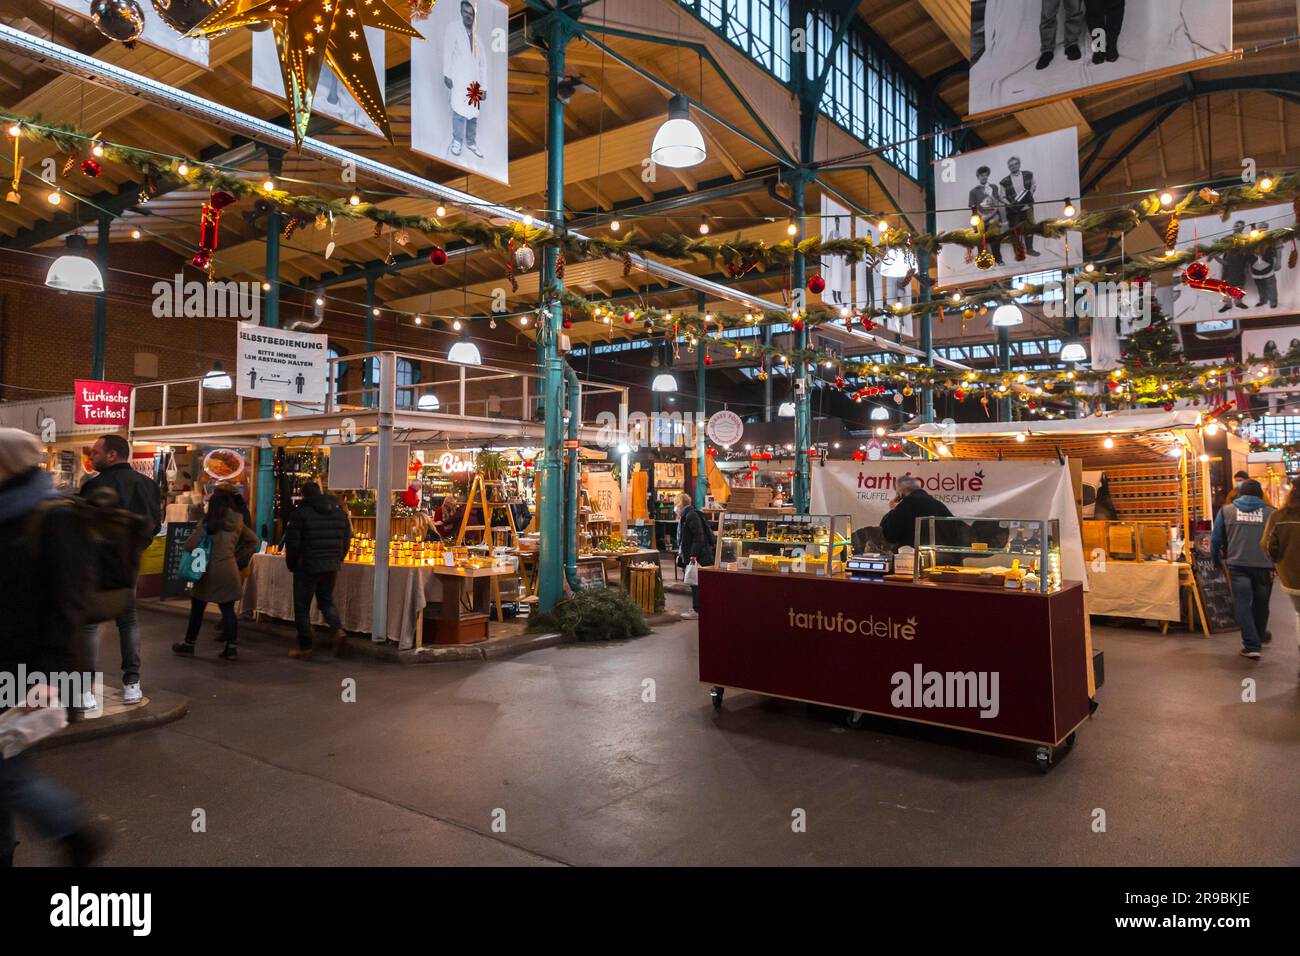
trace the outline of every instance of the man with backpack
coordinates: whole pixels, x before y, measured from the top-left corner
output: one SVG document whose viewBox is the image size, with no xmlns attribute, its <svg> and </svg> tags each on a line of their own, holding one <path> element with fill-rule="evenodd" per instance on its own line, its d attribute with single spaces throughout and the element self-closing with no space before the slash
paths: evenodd
<svg viewBox="0 0 1300 956">
<path fill-rule="evenodd" d="M 7 561 L 4 587 L 0 588 L 0 672 L 15 680 L 21 669 L 45 675 L 47 683 L 34 688 L 51 704 L 46 694 L 57 683 L 51 675 L 70 675 L 76 655 L 74 639 L 82 622 L 91 576 L 85 553 L 84 525 L 80 515 L 54 488 L 49 474 L 39 467 L 45 451 L 35 437 L 18 429 L 0 427 L 0 551 Z M 102 838 L 88 826 L 80 801 L 68 790 L 36 772 L 24 755 L 8 744 L 0 752 L 0 868 L 13 867 L 16 842 L 14 816 L 21 815 L 31 821 L 42 836 L 58 842 L 72 865 L 87 865 L 103 851 Z"/>
<path fill-rule="evenodd" d="M 350 518 L 336 497 L 324 494 L 317 482 L 309 482 L 302 487 L 302 503 L 290 516 L 284 539 L 284 550 L 287 568 L 293 575 L 295 622 L 300 646 L 288 654 L 295 659 L 310 659 L 312 655 L 311 603 L 314 595 L 319 611 L 330 627 L 336 656 L 345 656 L 348 651 L 347 639 L 333 597 L 337 573 L 349 549 L 351 537 Z"/>
<path fill-rule="evenodd" d="M 106 501 L 105 490 L 115 494 L 118 507 L 140 517 L 148 526 L 148 533 L 139 535 L 127 579 L 113 583 L 131 588 L 124 609 L 114 620 L 118 628 L 123 678 L 123 701 L 127 704 L 140 703 L 143 699 L 140 683 L 140 637 L 134 593 L 140 557 L 161 527 L 161 503 L 156 483 L 132 468 L 130 443 L 118 435 L 108 434 L 98 438 L 91 450 L 91 463 L 98 473 L 82 484 L 80 496 L 92 502 Z M 88 625 L 84 632 L 88 671 L 96 671 L 98 625 Z M 97 707 L 92 695 L 88 694 L 82 708 L 89 711 Z M 112 567 L 102 569 L 113 574 Z"/>
</svg>

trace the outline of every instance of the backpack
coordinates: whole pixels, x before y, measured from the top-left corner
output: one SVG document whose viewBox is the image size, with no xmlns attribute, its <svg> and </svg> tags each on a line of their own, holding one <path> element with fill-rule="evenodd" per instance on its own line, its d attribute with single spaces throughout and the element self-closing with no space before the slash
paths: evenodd
<svg viewBox="0 0 1300 956">
<path fill-rule="evenodd" d="M 48 507 L 72 508 L 86 540 L 86 553 L 90 558 L 90 585 L 83 607 L 83 623 L 90 624 L 116 619 L 126 612 L 134 595 L 141 555 L 150 542 L 152 529 L 148 519 L 118 506 L 118 496 L 110 489 L 99 489 L 85 497 L 67 497 L 47 500 L 32 511 L 25 533 L 39 547 L 39 528 Z"/>
</svg>

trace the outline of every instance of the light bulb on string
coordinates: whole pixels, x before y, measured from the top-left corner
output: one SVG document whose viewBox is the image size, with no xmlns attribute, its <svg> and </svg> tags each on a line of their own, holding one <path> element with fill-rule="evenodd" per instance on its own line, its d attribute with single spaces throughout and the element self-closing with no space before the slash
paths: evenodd
<svg viewBox="0 0 1300 956">
<path fill-rule="evenodd" d="M 1263 177 L 1258 184 L 1260 190 L 1266 192 L 1271 191 L 1275 184 L 1273 179 L 1269 177 Z"/>
<path fill-rule="evenodd" d="M 60 190 L 56 188 L 48 194 L 47 199 L 49 203 L 54 206 L 59 206 L 62 201 L 62 195 Z"/>
<path fill-rule="evenodd" d="M 1161 192 L 1159 199 L 1162 205 L 1167 206 L 1173 203 L 1173 195 L 1167 190 Z"/>
<path fill-rule="evenodd" d="M 10 125 L 7 130 L 8 135 L 12 138 L 18 138 L 22 132 L 22 128 L 21 124 L 15 122 Z"/>
<path fill-rule="evenodd" d="M 103 141 L 96 141 L 93 145 L 91 151 L 92 155 L 96 158 L 102 158 L 105 151 Z"/>
<path fill-rule="evenodd" d="M 435 208 L 435 214 L 437 218 L 444 218 L 447 213 L 445 206 L 440 205 Z"/>
<path fill-rule="evenodd" d="M 453 320 L 452 328 L 456 331 L 460 331 L 462 327 L 462 323 L 459 319 Z"/>
<path fill-rule="evenodd" d="M 274 192 L 276 185 L 273 179 L 267 178 L 262 185 L 262 190 L 267 193 Z"/>
<path fill-rule="evenodd" d="M 522 224 L 527 228 L 531 228 L 534 223 L 534 217 L 530 214 L 525 213 L 522 218 Z"/>
<path fill-rule="evenodd" d="M 176 170 L 177 174 L 182 177 L 187 177 L 191 171 L 188 163 L 183 160 L 178 163 Z"/>
<path fill-rule="evenodd" d="M 131 237 L 133 240 L 137 240 L 141 238 L 141 232 L 138 228 L 134 228 L 131 232 Z"/>
<path fill-rule="evenodd" d="M 615 219 L 610 222 L 609 227 L 611 232 L 618 232 L 621 227 L 621 222 L 617 219 Z"/>
<path fill-rule="evenodd" d="M 361 196 L 355 191 L 350 194 L 348 201 L 349 205 L 355 207 L 361 204 Z"/>
<path fill-rule="evenodd" d="M 710 228 L 708 221 L 707 216 L 702 216 L 699 228 L 699 233 L 702 235 L 708 235 Z"/>
<path fill-rule="evenodd" d="M 787 225 L 786 229 L 787 235 L 792 237 L 797 235 L 798 231 L 798 226 L 794 221 L 790 221 Z"/>
<path fill-rule="evenodd" d="M 1074 218 L 1077 212 L 1077 210 L 1074 204 L 1070 198 L 1067 198 L 1063 210 L 1064 216 L 1067 218 Z"/>
<path fill-rule="evenodd" d="M 972 206 L 971 210 L 970 221 L 970 226 L 978 226 L 982 223 L 982 218 L 976 208 Z"/>
</svg>

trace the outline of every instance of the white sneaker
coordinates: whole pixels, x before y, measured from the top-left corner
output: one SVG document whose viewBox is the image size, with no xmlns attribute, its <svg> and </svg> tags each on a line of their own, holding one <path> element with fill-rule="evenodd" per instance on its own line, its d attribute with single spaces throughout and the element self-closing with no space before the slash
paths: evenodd
<svg viewBox="0 0 1300 956">
<path fill-rule="evenodd" d="M 680 618 L 687 620 L 698 619 L 698 613 L 692 610 L 680 612 Z"/>
<path fill-rule="evenodd" d="M 125 684 L 123 688 L 123 703 L 128 705 L 140 703 L 144 700 L 139 682 L 131 683 Z"/>
<path fill-rule="evenodd" d="M 83 694 L 80 710 L 81 709 L 87 712 L 92 712 L 98 709 L 98 705 L 94 693 L 86 690 Z"/>
</svg>

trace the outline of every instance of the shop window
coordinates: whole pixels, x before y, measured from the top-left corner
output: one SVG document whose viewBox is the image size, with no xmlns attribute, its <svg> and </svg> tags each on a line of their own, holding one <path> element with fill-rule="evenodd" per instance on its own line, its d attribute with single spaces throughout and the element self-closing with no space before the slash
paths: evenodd
<svg viewBox="0 0 1300 956">
<path fill-rule="evenodd" d="M 395 402 L 397 408 L 413 408 L 415 403 L 413 390 L 402 386 L 410 386 L 418 383 L 419 377 L 414 363 L 408 359 L 398 358 L 396 365 L 396 381 L 397 389 Z M 380 374 L 380 361 L 378 355 L 366 359 L 367 387 L 364 404 L 369 407 L 378 407 L 378 390 Z"/>
</svg>

